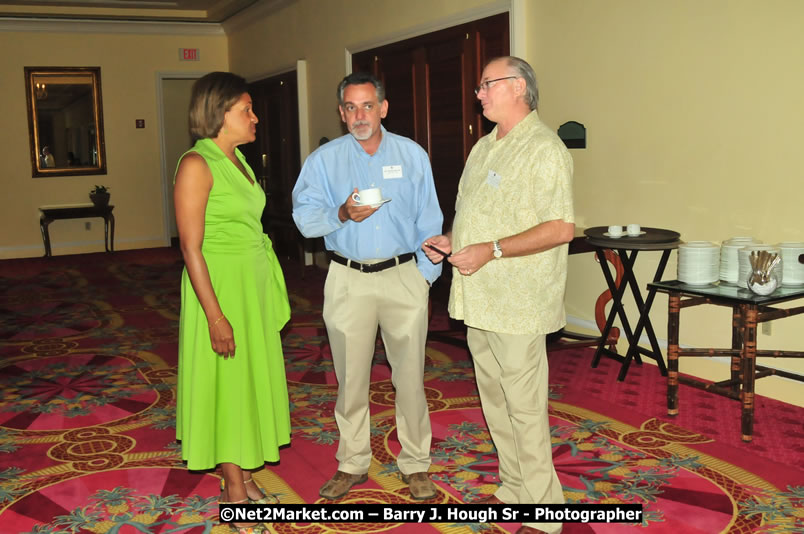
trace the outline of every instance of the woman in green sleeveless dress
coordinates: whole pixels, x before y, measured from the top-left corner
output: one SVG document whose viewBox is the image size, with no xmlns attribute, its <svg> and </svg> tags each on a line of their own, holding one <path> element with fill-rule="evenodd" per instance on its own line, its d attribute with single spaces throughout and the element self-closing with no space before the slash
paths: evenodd
<svg viewBox="0 0 804 534">
<path fill-rule="evenodd" d="M 181 157 L 176 174 L 174 196 L 177 225 L 185 267 L 182 275 L 177 408 L 177 437 L 182 443 L 182 456 L 191 470 L 205 470 L 221 466 L 225 483 L 220 501 L 239 502 L 264 498 L 261 489 L 254 484 L 250 472 L 279 459 L 278 448 L 290 442 L 290 421 L 287 389 L 279 331 L 289 319 L 289 306 L 282 272 L 268 237 L 263 234 L 260 220 L 266 197 L 237 146 L 255 140 L 257 118 L 253 112 L 245 80 L 231 73 L 215 72 L 200 78 L 193 86 L 190 109 L 190 131 L 196 145 Z"/>
</svg>

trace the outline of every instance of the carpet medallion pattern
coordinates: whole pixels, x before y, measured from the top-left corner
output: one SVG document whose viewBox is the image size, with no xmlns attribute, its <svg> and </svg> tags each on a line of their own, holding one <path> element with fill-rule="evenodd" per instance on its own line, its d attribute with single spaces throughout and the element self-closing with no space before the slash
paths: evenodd
<svg viewBox="0 0 804 534">
<path fill-rule="evenodd" d="M 157 249 L 0 263 L 0 533 L 225 533 L 229 527 L 217 523 L 218 472 L 188 472 L 180 459 L 180 445 L 175 442 L 176 345 L 181 261 L 175 250 Z M 804 462 L 778 462 L 764 451 L 779 445 L 757 439 L 758 444 L 738 444 L 667 418 L 663 412 L 614 402 L 617 387 L 645 394 L 661 387 L 661 377 L 649 366 L 637 367 L 623 386 L 615 385 L 616 367 L 588 368 L 591 355 L 587 348 L 552 352 L 550 417 L 553 458 L 568 503 L 625 503 L 645 506 L 642 524 L 565 524 L 564 533 L 622 533 L 804 532 Z M 281 451 L 281 461 L 255 473 L 254 479 L 270 494 L 287 504 L 322 502 L 317 488 L 335 472 L 338 434 L 333 415 L 337 389 L 321 311 L 322 275 L 286 268 L 293 316 L 283 335 L 293 430 L 291 445 Z M 496 453 L 479 406 L 471 360 L 458 335 L 452 344 L 434 339 L 428 342 L 425 381 L 433 431 L 431 476 L 439 492 L 429 503 L 469 503 L 493 493 L 498 485 Z M 395 464 L 399 452 L 390 369 L 378 340 L 370 390 L 373 462 L 367 480 L 338 503 L 415 503 Z M 519 524 L 457 523 L 415 525 L 406 523 L 304 524 L 269 524 L 269 531 L 285 533 L 366 532 L 513 532 Z M 800 425 L 804 410 L 782 406 L 779 413 Z M 433 324 L 445 324 L 444 312 L 434 305 Z"/>
</svg>

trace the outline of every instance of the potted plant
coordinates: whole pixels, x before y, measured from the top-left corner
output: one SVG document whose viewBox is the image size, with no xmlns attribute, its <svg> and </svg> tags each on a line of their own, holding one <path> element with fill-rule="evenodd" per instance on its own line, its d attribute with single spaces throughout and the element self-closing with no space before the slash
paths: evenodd
<svg viewBox="0 0 804 534">
<path fill-rule="evenodd" d="M 93 204 L 97 207 L 104 207 L 108 205 L 110 198 L 110 194 L 107 187 L 102 185 L 95 185 L 93 189 L 90 191 L 89 196 Z"/>
</svg>

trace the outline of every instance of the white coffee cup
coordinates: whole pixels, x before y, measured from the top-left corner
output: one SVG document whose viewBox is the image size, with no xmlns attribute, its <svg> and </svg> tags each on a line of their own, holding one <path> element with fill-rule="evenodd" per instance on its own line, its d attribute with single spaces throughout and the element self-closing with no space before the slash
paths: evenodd
<svg viewBox="0 0 804 534">
<path fill-rule="evenodd" d="M 370 205 L 382 202 L 382 193 L 380 188 L 370 188 L 368 189 L 364 189 L 352 194 L 352 199 L 357 203 L 364 205 Z"/>
<path fill-rule="evenodd" d="M 608 235 L 612 237 L 618 237 L 622 235 L 623 233 L 623 227 L 619 225 L 611 225 L 613 226 L 608 226 Z"/>
<path fill-rule="evenodd" d="M 628 224 L 627 227 L 627 234 L 630 236 L 636 236 L 640 235 L 641 231 L 641 228 L 639 224 Z"/>
</svg>

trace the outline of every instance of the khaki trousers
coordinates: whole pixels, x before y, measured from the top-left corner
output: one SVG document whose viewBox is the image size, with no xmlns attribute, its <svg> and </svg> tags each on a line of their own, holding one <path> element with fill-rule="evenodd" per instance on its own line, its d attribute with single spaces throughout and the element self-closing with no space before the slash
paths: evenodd
<svg viewBox="0 0 804 534">
<path fill-rule="evenodd" d="M 412 260 L 400 265 L 375 273 L 364 273 L 331 261 L 325 284 L 323 314 L 328 334 L 338 386 L 335 416 L 340 435 L 336 458 L 339 462 L 339 470 L 352 474 L 362 474 L 368 471 L 371 461 L 369 394 L 371 367 L 379 327 L 392 373 L 392 383 L 395 389 L 395 405 L 397 433 L 402 448 L 396 463 L 403 474 L 427 471 L 430 465 L 431 426 L 423 384 L 424 354 L 427 330 L 429 286 Z"/>
<path fill-rule="evenodd" d="M 545 335 L 516 335 L 491 332 L 468 327 L 467 341 L 472 354 L 482 409 L 498 454 L 501 486 L 494 495 L 507 504 L 564 504 L 563 491 L 552 461 L 552 448 L 548 415 L 548 367 Z M 562 523 L 523 523 L 551 534 L 561 531 Z"/>
</svg>

